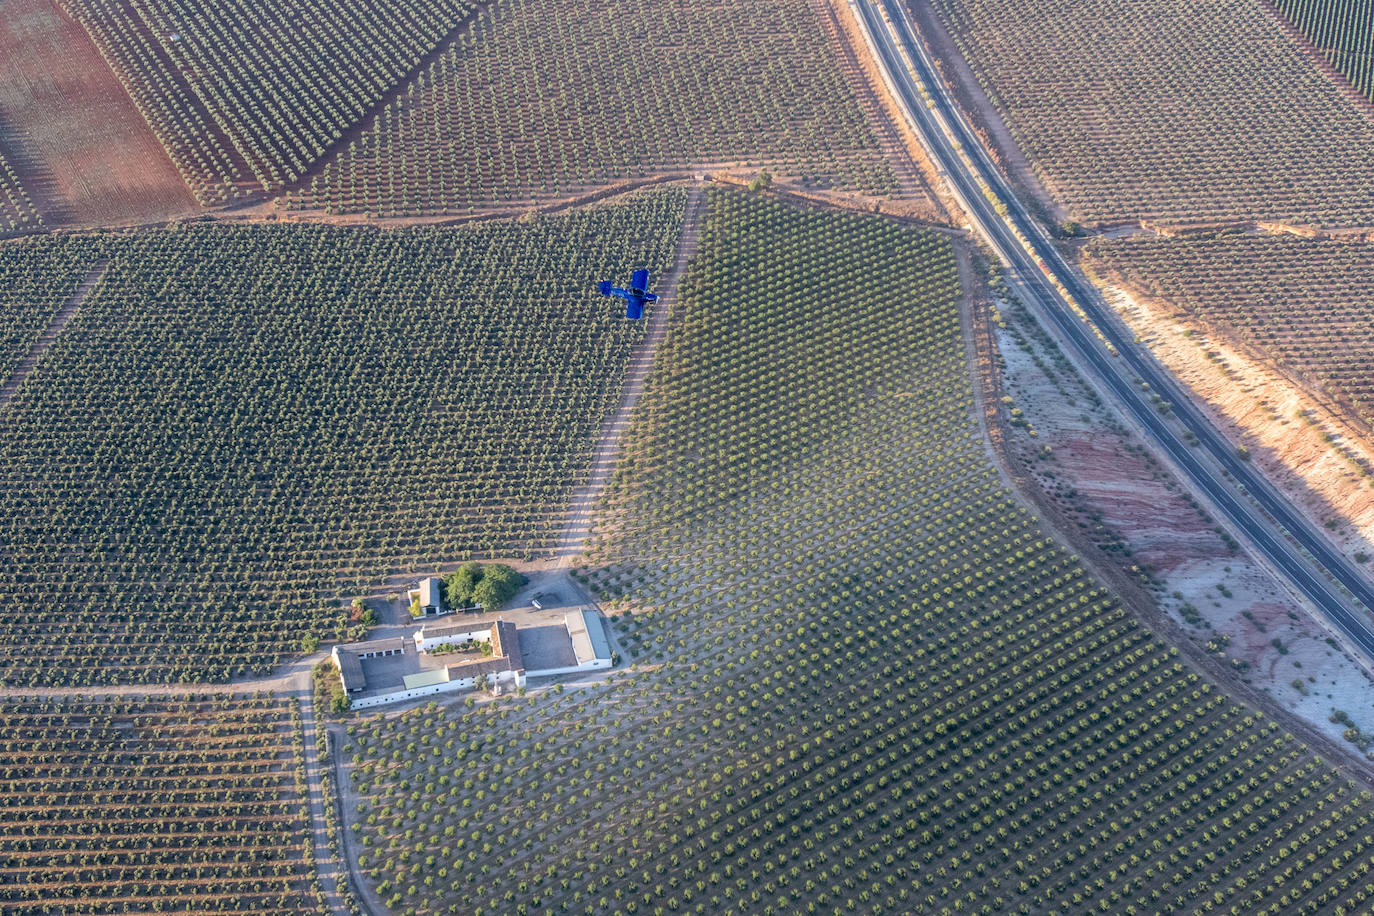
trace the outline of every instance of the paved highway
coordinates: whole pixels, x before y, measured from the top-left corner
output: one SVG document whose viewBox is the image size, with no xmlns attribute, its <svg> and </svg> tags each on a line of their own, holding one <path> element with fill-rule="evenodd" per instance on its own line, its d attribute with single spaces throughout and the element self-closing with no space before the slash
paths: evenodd
<svg viewBox="0 0 1374 916">
<path fill-rule="evenodd" d="M 1273 486 L 1249 463 L 1190 401 L 1173 379 L 1164 374 L 1109 317 L 1110 310 L 1090 284 L 1080 278 L 1017 199 L 956 108 L 899 0 L 851 0 L 895 95 L 937 167 L 963 205 L 978 231 L 1011 269 L 1010 278 L 1029 306 L 1069 345 L 1066 353 L 1095 376 L 1197 487 L 1248 538 L 1249 542 L 1370 659 L 1374 661 L 1374 628 L 1368 614 L 1342 594 L 1337 582 L 1367 608 L 1374 608 L 1374 589 Z M 1180 426 L 1198 439 L 1196 447 L 1184 443 L 1182 434 L 1163 418 L 1150 398 L 1152 393 L 1169 402 Z M 1312 557 L 1303 557 L 1283 535 L 1284 530 Z M 1204 452 L 1216 466 L 1204 463 L 1197 452 Z M 1240 490 L 1215 468 L 1225 469 Z"/>
</svg>

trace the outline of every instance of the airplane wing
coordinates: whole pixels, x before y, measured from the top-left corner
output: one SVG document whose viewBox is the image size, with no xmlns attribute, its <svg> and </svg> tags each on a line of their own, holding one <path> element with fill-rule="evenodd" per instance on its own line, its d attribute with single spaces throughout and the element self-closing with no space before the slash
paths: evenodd
<svg viewBox="0 0 1374 916">
<path fill-rule="evenodd" d="M 631 284 L 630 285 L 632 289 L 642 291 L 647 290 L 649 275 L 648 269 L 638 269 L 633 272 Z"/>
<path fill-rule="evenodd" d="M 646 301 L 645 297 L 638 295 L 632 294 L 626 297 L 627 306 L 626 309 L 626 319 L 638 319 L 642 318 L 643 312 L 643 307 Z"/>
</svg>

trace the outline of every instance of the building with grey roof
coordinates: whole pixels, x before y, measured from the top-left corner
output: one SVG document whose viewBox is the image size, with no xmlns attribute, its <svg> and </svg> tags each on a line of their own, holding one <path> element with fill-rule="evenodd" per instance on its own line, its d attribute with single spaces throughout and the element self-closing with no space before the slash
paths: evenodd
<svg viewBox="0 0 1374 916">
<path fill-rule="evenodd" d="M 611 667 L 612 654 L 599 613 L 590 609 L 584 609 L 566 614 L 565 622 L 579 667 L 590 668 L 598 668 Z"/>
<path fill-rule="evenodd" d="M 436 577 L 427 577 L 420 582 L 419 589 L 419 600 L 421 612 L 425 616 L 443 614 L 442 581 Z"/>
</svg>

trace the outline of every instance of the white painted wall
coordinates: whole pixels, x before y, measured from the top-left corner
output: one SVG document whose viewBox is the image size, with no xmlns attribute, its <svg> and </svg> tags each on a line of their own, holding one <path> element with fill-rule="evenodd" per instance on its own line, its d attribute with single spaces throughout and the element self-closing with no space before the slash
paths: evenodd
<svg viewBox="0 0 1374 916">
<path fill-rule="evenodd" d="M 361 698 L 353 700 L 350 709 L 363 709 L 420 698 L 433 695 L 472 689 L 475 685 L 475 679 L 470 677 L 410 690 L 401 689 L 391 693 Z M 500 683 L 512 683 L 516 686 L 526 686 L 526 674 L 523 670 L 518 672 L 512 671 L 504 671 L 497 674 L 494 679 Z"/>
<path fill-rule="evenodd" d="M 420 631 L 416 631 L 414 638 L 418 651 L 428 651 L 435 647 L 446 644 L 452 644 L 456 645 L 466 641 L 482 642 L 490 639 L 490 627 L 452 634 L 439 638 L 428 638 L 421 640 Z"/>
<path fill-rule="evenodd" d="M 582 665 L 557 668 L 527 671 L 527 677 L 541 677 L 577 673 L 599 669 L 611 668 L 611 659 L 595 659 Z"/>
</svg>

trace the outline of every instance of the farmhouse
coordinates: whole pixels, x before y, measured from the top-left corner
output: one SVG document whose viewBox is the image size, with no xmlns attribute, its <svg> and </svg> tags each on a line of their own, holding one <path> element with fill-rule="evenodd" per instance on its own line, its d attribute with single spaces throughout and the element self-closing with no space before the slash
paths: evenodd
<svg viewBox="0 0 1374 916">
<path fill-rule="evenodd" d="M 331 654 L 334 662 L 340 673 L 341 681 L 346 692 L 352 694 L 366 690 L 367 683 L 361 664 L 361 659 L 405 655 L 405 640 L 399 637 L 387 639 L 368 641 L 334 647 Z"/>
<path fill-rule="evenodd" d="M 413 635 L 416 651 L 427 652 L 442 645 L 457 645 L 467 642 L 482 642 L 490 639 L 491 625 L 453 623 L 441 625 L 427 625 L 416 631 Z"/>
<path fill-rule="evenodd" d="M 525 686 L 525 672 L 519 668 L 520 662 L 518 648 L 515 656 L 506 655 L 480 659 L 423 671 L 403 677 L 403 694 L 395 699 L 409 699 L 412 692 L 425 690 L 420 695 L 475 688 L 480 679 L 499 689 L 502 685 Z"/>
<path fill-rule="evenodd" d="M 443 613 L 442 590 L 442 581 L 436 577 L 427 577 L 419 583 L 419 603 L 422 616 L 438 615 Z"/>
<path fill-rule="evenodd" d="M 477 678 L 489 678 L 494 687 L 509 683 L 515 686 L 524 686 L 526 677 L 519 643 L 517 627 L 509 621 L 499 620 L 492 624 L 488 635 L 492 649 L 492 657 L 448 666 L 449 679 L 461 682 L 459 686 L 475 686 Z"/>
<path fill-rule="evenodd" d="M 563 627 L 538 625 L 525 632 L 530 644 L 522 649 L 520 631 L 509 619 L 426 624 L 407 636 L 336 646 L 331 654 L 355 710 L 445 693 L 488 686 L 497 692 L 526 686 L 527 677 L 547 677 L 610 668 L 613 660 L 605 625 L 596 609 L 577 609 L 564 615 Z M 490 655 L 458 651 L 451 654 L 435 654 L 437 649 L 489 642 Z M 538 669 L 526 670 L 526 653 Z"/>
<path fill-rule="evenodd" d="M 346 690 L 353 698 L 352 708 L 359 709 L 477 687 L 486 683 L 496 691 L 525 686 L 526 676 L 516 625 L 508 621 L 498 620 L 480 628 L 457 625 L 423 627 L 410 639 L 399 638 L 335 647 L 334 657 Z M 428 649 L 444 645 L 453 645 L 469 642 L 490 641 L 492 655 L 435 667 L 425 667 L 421 654 L 428 658 Z M 383 683 L 370 682 L 365 675 L 362 659 L 395 654 L 408 655 L 414 660 L 399 670 L 393 669 Z M 405 644 L 413 642 L 414 652 L 405 652 Z"/>
</svg>

